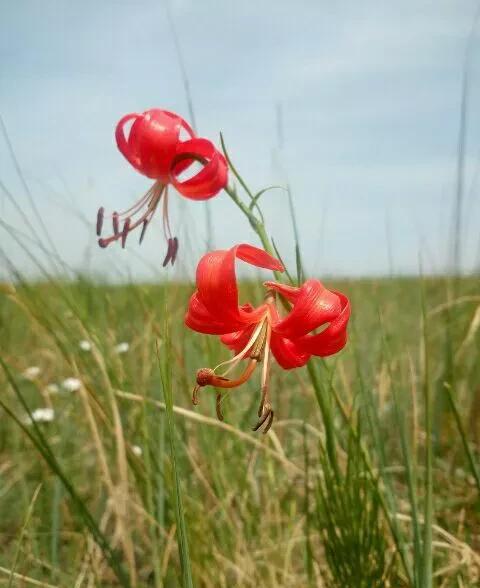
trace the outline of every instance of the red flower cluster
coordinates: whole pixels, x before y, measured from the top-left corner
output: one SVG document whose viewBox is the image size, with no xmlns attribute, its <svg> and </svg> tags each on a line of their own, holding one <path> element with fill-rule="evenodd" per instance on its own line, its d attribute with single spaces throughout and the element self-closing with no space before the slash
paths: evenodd
<svg viewBox="0 0 480 588">
<path fill-rule="evenodd" d="M 169 262 L 174 263 L 178 249 L 178 238 L 172 237 L 168 215 L 168 188 L 170 184 L 184 197 L 194 200 L 206 200 L 218 194 L 227 184 L 227 164 L 224 157 L 208 139 L 198 137 L 185 120 L 177 114 L 164 110 L 152 109 L 140 114 L 134 113 L 125 115 L 117 124 L 115 136 L 118 148 L 123 155 L 135 169 L 155 182 L 148 192 L 128 210 L 121 212 L 114 212 L 112 216 L 113 233 L 108 237 L 99 239 L 99 246 L 104 247 L 115 241 L 120 240 L 123 248 L 130 232 L 141 225 L 140 243 L 159 204 L 163 199 L 163 226 L 168 249 L 163 265 Z M 195 161 L 203 166 L 197 173 L 186 179 L 181 177 Z M 101 236 L 104 219 L 104 208 L 100 207 L 97 216 L 97 236 Z M 188 136 L 184 141 L 179 137 L 182 131 Z M 131 122 L 129 132 L 125 135 L 125 126 Z"/>
<path fill-rule="evenodd" d="M 185 320 L 187 326 L 200 333 L 219 335 L 222 342 L 236 353 L 233 358 L 221 364 L 214 369 L 204 368 L 197 372 L 197 384 L 194 390 L 193 403 L 197 404 L 199 387 L 210 385 L 220 388 L 233 388 L 242 384 L 250 378 L 259 362 L 263 362 L 261 382 L 262 396 L 255 431 L 266 423 L 264 433 L 270 428 L 274 414 L 269 401 L 268 382 L 270 351 L 283 369 L 291 369 L 305 365 L 312 355 L 324 357 L 340 351 L 346 343 L 350 306 L 348 298 L 339 292 L 327 290 L 319 280 L 309 279 L 298 288 L 271 281 L 265 282 L 266 292 L 264 303 L 257 307 L 247 304 L 239 305 L 235 266 L 236 258 L 258 267 L 279 271 L 284 269 L 281 263 L 264 251 L 243 243 L 228 250 L 213 251 L 205 255 L 198 264 L 196 277 L 197 290 L 191 297 Z M 225 376 L 244 359 L 249 359 L 246 369 L 239 378 L 232 380 Z M 285 299 L 290 310 L 284 317 L 276 303 L 277 292 Z M 225 365 L 230 366 L 221 376 L 216 374 L 216 370 Z M 217 414 L 222 419 L 220 407 L 221 395 L 217 395 Z"/>
</svg>

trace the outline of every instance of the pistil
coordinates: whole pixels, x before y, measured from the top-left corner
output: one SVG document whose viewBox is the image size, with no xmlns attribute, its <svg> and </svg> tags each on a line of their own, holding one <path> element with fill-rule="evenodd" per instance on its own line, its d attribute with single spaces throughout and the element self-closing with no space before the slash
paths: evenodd
<svg viewBox="0 0 480 588">
<path fill-rule="evenodd" d="M 228 389 L 238 387 L 247 381 L 253 373 L 258 363 L 258 359 L 252 358 L 246 368 L 240 377 L 234 380 L 216 375 L 213 369 L 209 368 L 203 368 L 198 370 L 196 379 L 197 383 L 193 391 L 192 400 L 193 404 L 198 404 L 198 392 L 200 388 L 208 385 L 216 387 Z"/>
</svg>

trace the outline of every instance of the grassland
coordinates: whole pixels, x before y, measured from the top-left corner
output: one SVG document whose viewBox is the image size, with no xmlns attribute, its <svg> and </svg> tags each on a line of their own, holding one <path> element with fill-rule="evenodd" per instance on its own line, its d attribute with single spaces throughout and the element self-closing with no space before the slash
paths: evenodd
<svg viewBox="0 0 480 588">
<path fill-rule="evenodd" d="M 349 345 L 336 359 L 313 360 L 310 368 L 287 372 L 273 366 L 272 395 L 277 417 L 270 434 L 252 433 L 259 397 L 258 382 L 253 380 L 224 399 L 225 422 L 216 420 L 214 392 L 205 388 L 198 408 L 189 401 L 197 368 L 215 365 L 227 357 L 227 351 L 216 340 L 185 330 L 181 320 L 193 286 L 183 284 L 104 286 L 79 277 L 78 281 L 2 284 L 0 298 L 1 357 L 0 468 L 0 584 L 11 586 L 272 586 L 388 587 L 401 586 L 475 587 L 479 583 L 480 541 L 478 453 L 480 441 L 480 296 L 477 278 L 449 279 L 444 278 L 360 280 L 333 284 L 350 295 L 353 309 Z M 28 424 L 28 411 L 48 407 L 56 414 L 51 422 Z M 243 283 L 244 296 L 262 298 L 258 284 Z M 80 380 L 78 389 L 70 392 L 61 385 L 67 377 Z M 119 342 L 128 342 L 128 351 L 118 354 Z M 92 349 L 81 349 L 80 341 L 89 341 Z"/>
</svg>

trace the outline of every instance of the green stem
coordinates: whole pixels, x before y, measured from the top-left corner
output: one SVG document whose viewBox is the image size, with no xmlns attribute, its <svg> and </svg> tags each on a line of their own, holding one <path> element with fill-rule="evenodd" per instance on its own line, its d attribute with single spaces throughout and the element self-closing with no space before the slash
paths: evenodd
<svg viewBox="0 0 480 588">
<path fill-rule="evenodd" d="M 307 369 L 322 416 L 325 429 L 326 445 L 327 454 L 338 481 L 340 478 L 340 469 L 336 458 L 335 445 L 335 431 L 331 407 L 331 404 L 325 394 L 319 379 L 315 364 L 310 361 L 307 364 Z"/>
<path fill-rule="evenodd" d="M 247 218 L 251 226 L 259 238 L 265 250 L 271 255 L 275 255 L 274 249 L 266 230 L 265 226 L 239 197 L 235 189 L 231 186 L 226 186 L 225 190 L 232 200 L 237 205 Z M 282 277 L 280 272 L 274 271 L 275 278 L 280 281 Z"/>
<path fill-rule="evenodd" d="M 325 429 L 327 453 L 329 459 L 335 469 L 335 473 L 339 473 L 335 450 L 335 429 L 333 423 L 333 416 L 323 396 L 317 373 L 313 364 L 309 361 L 307 368 L 312 386 L 313 386 L 320 409 Z M 403 566 L 411 585 L 412 583 L 412 577 L 406 560 L 406 556 L 398 539 L 396 531 L 395 514 L 391 515 L 380 487 L 380 481 L 378 477 L 374 475 L 374 471 L 367 448 L 362 445 L 362 456 L 369 472 L 376 484 L 378 497 L 400 554 Z M 228 186 L 224 189 L 230 197 L 247 218 L 251 226 L 259 238 L 265 250 L 274 256 L 274 249 L 268 235 L 264 224 L 257 218 L 253 212 L 239 197 L 234 187 Z M 279 281 L 282 281 L 282 276 L 280 272 L 274 271 L 275 278 Z M 235 169 L 234 173 L 242 185 L 245 189 L 245 184 Z M 349 417 L 343 415 L 347 422 Z M 252 193 L 246 188 L 247 193 Z"/>
<path fill-rule="evenodd" d="M 432 433 L 432 402 L 429 375 L 429 368 L 427 347 L 428 343 L 428 331 L 427 316 L 425 304 L 425 294 L 422 286 L 422 293 L 423 335 L 424 357 L 424 380 L 423 385 L 425 417 L 425 433 L 426 437 L 425 446 L 426 453 L 425 458 L 426 477 L 425 482 L 424 528 L 423 553 L 422 588 L 431 588 L 433 584 L 433 562 L 432 539 L 433 511 L 433 456 Z"/>
<path fill-rule="evenodd" d="M 313 363 L 309 362 L 307 367 L 310 378 L 322 416 L 325 428 L 327 453 L 335 472 L 339 475 L 339 470 L 335 452 L 335 433 L 331 411 L 320 384 L 317 372 Z M 227 186 L 225 190 L 236 204 L 247 217 L 251 226 L 258 236 L 265 250 L 272 255 L 275 255 L 274 249 L 266 230 L 265 226 L 245 204 L 238 196 L 234 188 Z M 274 271 L 275 278 L 279 281 L 282 281 L 282 276 L 280 272 Z"/>
</svg>

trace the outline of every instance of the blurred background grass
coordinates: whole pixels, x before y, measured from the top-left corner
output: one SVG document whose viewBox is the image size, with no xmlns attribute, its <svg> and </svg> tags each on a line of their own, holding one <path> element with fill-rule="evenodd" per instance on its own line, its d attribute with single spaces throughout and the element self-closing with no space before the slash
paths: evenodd
<svg viewBox="0 0 480 588">
<path fill-rule="evenodd" d="M 231 393 L 224 403 L 225 423 L 215 420 L 214 393 L 205 388 L 199 406 L 193 411 L 189 399 L 197 368 L 218 363 L 227 355 L 217 342 L 184 329 L 181 321 L 191 288 L 183 284 L 103 286 L 80 276 L 76 281 L 4 284 L 0 301 L 3 356 L 30 411 L 46 406 L 55 409 L 54 421 L 26 426 L 34 442 L 3 412 L 0 431 L 1 479 L 0 562 L 4 584 L 15 571 L 13 585 L 23 585 L 26 577 L 57 586 L 113 586 L 121 582 L 104 559 L 76 502 L 52 471 L 51 458 L 41 459 L 37 445 L 48 446 L 62 471 L 98 525 L 130 585 L 186 585 L 177 538 L 179 524 L 169 439 L 173 441 L 189 551 L 188 565 L 197 586 L 427 586 L 414 577 L 422 563 L 422 546 L 415 545 L 415 526 L 423 535 L 425 428 L 423 389 L 426 384 L 432 391 L 434 520 L 432 531 L 434 586 L 477 586 L 479 566 L 478 474 L 471 468 L 478 460 L 480 298 L 477 278 L 457 280 L 455 298 L 449 279 L 379 279 L 329 283 L 351 296 L 353 311 L 350 343 L 339 357 L 317 362 L 322 393 L 332 412 L 335 434 L 335 466 L 327 457 L 322 419 L 306 369 L 285 372 L 276 367 L 272 374 L 272 395 L 278 417 L 271 433 L 264 437 L 250 432 L 259 395 L 254 381 Z M 3 374 L 2 402 L 23 422 L 28 415 Z M 165 391 L 173 396 L 176 433 L 168 432 L 165 411 Z M 262 294 L 255 282 L 244 282 L 242 295 L 261 300 Z M 61 383 L 72 377 L 82 382 L 78 390 L 68 392 Z M 119 354 L 115 345 L 128 342 L 128 351 Z M 91 350 L 81 350 L 80 341 L 91 342 Z M 449 398 L 453 400 L 460 419 L 457 423 Z M 171 370 L 171 384 L 161 382 Z M 390 523 L 381 506 L 386 502 Z M 158 343 L 160 372 L 154 342 Z M 429 327 L 424 341 L 422 325 Z"/>
</svg>

